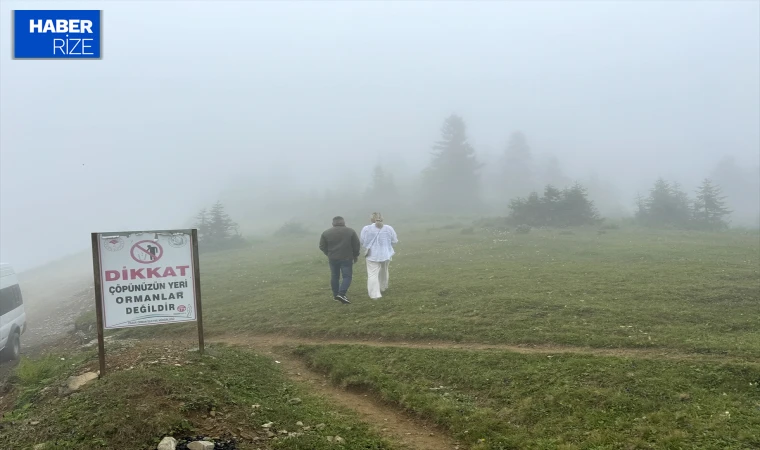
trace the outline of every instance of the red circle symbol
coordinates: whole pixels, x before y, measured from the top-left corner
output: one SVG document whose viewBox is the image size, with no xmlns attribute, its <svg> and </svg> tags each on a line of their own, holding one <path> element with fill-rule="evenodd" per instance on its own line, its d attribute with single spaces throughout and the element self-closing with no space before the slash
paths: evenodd
<svg viewBox="0 0 760 450">
<path fill-rule="evenodd" d="M 186 309 L 187 308 L 183 305 L 179 305 L 177 309 L 180 313 L 184 312 Z"/>
<path fill-rule="evenodd" d="M 141 264 L 149 264 L 157 262 L 163 255 L 164 251 L 161 245 L 157 241 L 149 240 L 144 240 L 136 243 L 132 246 L 130 252 L 132 259 Z"/>
</svg>

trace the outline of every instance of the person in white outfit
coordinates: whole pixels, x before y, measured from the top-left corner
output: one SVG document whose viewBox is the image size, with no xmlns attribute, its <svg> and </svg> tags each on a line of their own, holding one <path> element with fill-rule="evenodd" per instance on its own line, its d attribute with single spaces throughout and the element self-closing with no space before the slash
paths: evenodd
<svg viewBox="0 0 760 450">
<path fill-rule="evenodd" d="M 362 245 L 365 249 L 365 256 L 368 276 L 367 283 L 369 297 L 374 300 L 381 298 L 384 291 L 388 288 L 389 280 L 389 264 L 395 252 L 394 245 L 398 243 L 398 238 L 396 233 L 392 226 L 384 224 L 382 214 L 376 212 L 371 215 L 371 224 L 366 226 L 361 230 L 360 237 Z"/>
</svg>

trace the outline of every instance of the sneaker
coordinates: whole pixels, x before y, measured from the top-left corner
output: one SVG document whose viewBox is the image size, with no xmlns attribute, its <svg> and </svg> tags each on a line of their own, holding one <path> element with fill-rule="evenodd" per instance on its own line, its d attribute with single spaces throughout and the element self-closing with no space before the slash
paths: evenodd
<svg viewBox="0 0 760 450">
<path fill-rule="evenodd" d="M 341 295 L 339 294 L 334 298 L 344 304 L 349 304 L 351 303 L 346 296 L 347 295 Z"/>
</svg>

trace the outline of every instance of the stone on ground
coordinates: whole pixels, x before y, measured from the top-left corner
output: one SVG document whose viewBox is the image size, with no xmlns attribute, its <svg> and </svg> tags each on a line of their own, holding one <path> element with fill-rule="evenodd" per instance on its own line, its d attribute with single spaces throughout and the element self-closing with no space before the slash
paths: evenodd
<svg viewBox="0 0 760 450">
<path fill-rule="evenodd" d="M 205 441 L 196 441 L 192 442 L 187 446 L 189 450 L 214 450 L 215 445 L 213 442 Z"/>
<path fill-rule="evenodd" d="M 157 447 L 157 450 L 176 450 L 177 442 L 175 438 L 171 437 L 164 437 L 160 442 Z"/>
</svg>

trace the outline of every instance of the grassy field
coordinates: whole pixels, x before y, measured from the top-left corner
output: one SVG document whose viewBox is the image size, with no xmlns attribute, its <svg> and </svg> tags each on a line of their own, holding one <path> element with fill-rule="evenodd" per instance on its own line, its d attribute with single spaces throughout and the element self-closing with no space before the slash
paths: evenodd
<svg viewBox="0 0 760 450">
<path fill-rule="evenodd" d="M 21 394 L 15 400 L 14 409 L 0 421 L 0 438 L 6 448 L 29 449 L 38 444 L 47 444 L 44 450 L 99 449 L 131 448 L 136 449 L 154 449 L 164 435 L 189 436 L 203 435 L 223 439 L 230 436 L 237 436 L 239 449 L 279 448 L 284 449 L 326 449 L 336 447 L 326 438 L 338 436 L 351 448 L 381 450 L 397 448 L 374 434 L 349 411 L 343 411 L 311 395 L 288 381 L 274 361 L 245 351 L 223 347 L 209 349 L 207 356 L 202 357 L 183 348 L 155 343 L 108 353 L 112 363 L 119 362 L 132 369 L 117 370 L 70 397 L 59 397 L 57 385 L 84 366 L 98 366 L 95 354 L 79 354 L 74 363 L 50 355 L 34 361 L 23 360 L 17 369 L 16 385 Z M 261 426 L 271 422 L 267 429 Z"/>
<path fill-rule="evenodd" d="M 760 234 L 754 232 L 705 233 L 627 229 L 534 230 L 524 235 L 505 229 L 470 228 L 466 223 L 431 226 L 394 224 L 401 240 L 391 267 L 391 289 L 381 301 L 367 299 L 364 263 L 355 266 L 350 306 L 332 300 L 327 263 L 317 248 L 318 234 L 256 241 L 252 248 L 202 255 L 201 263 L 205 331 L 210 340 L 245 342 L 245 336 L 275 335 L 312 340 L 292 353 L 339 383 L 373 395 L 393 406 L 436 423 L 473 449 L 519 449 L 760 448 Z M 209 389 L 213 377 L 198 385 L 195 397 L 204 395 L 229 408 L 254 400 L 244 386 L 260 384 L 263 376 L 272 388 L 283 379 L 269 359 L 225 349 L 216 364 L 237 360 L 218 372 L 226 384 L 240 388 L 229 398 Z M 185 367 L 115 373 L 110 376 L 128 386 L 159 384 L 158 394 L 183 405 L 189 400 L 166 384 L 175 377 L 192 377 Z M 124 338 L 193 337 L 193 325 L 138 328 L 118 333 Z M 78 424 L 69 407 L 55 407 L 44 417 L 67 425 L 50 428 L 49 437 Z M 347 448 L 389 448 L 368 429 L 356 425 L 351 440 L 367 443 Z M 179 410 L 162 418 L 161 429 L 179 425 L 193 414 Z M 449 348 L 468 344 L 487 344 L 503 347 L 495 350 L 457 350 Z M 331 338 L 347 341 L 355 345 L 317 345 L 317 340 Z M 404 344 L 434 343 L 437 349 L 403 348 Z M 133 411 L 126 393 L 123 402 L 112 406 Z M 327 406 L 314 406 L 312 417 L 321 417 Z M 291 428 L 286 412 L 272 414 Z M 99 436 L 110 446 L 116 435 Z M 253 366 L 273 368 L 258 374 Z"/>
<path fill-rule="evenodd" d="M 401 242 L 391 267 L 391 289 L 382 301 L 371 302 L 366 295 L 366 270 L 361 262 L 354 268 L 354 282 L 348 294 L 355 302 L 344 307 L 331 299 L 328 267 L 317 247 L 317 237 L 275 240 L 256 245 L 253 249 L 209 255 L 202 258 L 203 288 L 206 331 L 211 335 L 237 331 L 394 340 L 434 340 L 491 343 L 586 346 L 601 348 L 661 348 L 681 351 L 752 357 L 760 357 L 760 238 L 758 234 L 729 233 L 722 235 L 672 232 L 666 233 L 612 230 L 600 236 L 596 230 L 538 231 L 526 234 L 481 230 L 470 236 L 457 229 L 411 230 L 398 226 Z M 189 327 L 178 327 L 177 332 L 189 332 Z M 135 333 L 155 332 L 144 327 Z"/>
<path fill-rule="evenodd" d="M 413 414 L 434 420 L 448 429 L 457 438 L 477 448 L 504 449 L 621 449 L 658 448 L 741 449 L 760 448 L 760 364 L 707 363 L 639 358 L 605 357 L 577 354 L 531 355 L 500 351 L 435 350 L 331 345 L 302 347 L 297 350 L 316 369 L 330 374 L 333 381 L 351 388 L 376 392 L 385 400 L 399 405 Z"/>
</svg>

